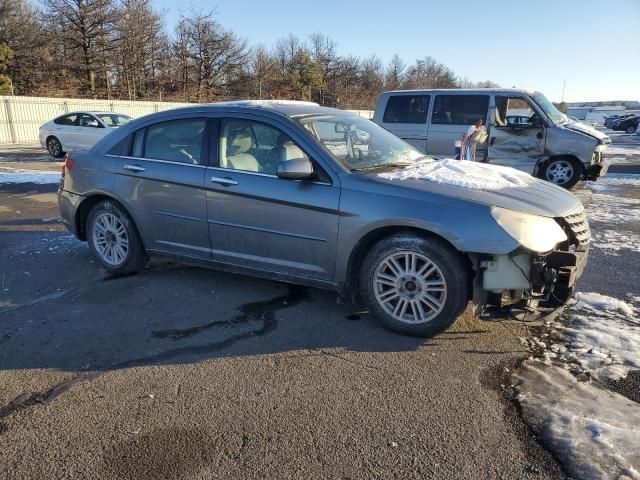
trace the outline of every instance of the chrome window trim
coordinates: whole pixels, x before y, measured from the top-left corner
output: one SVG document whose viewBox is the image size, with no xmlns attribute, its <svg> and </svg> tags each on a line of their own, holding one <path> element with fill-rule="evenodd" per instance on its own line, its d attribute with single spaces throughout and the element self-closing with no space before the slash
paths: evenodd
<svg viewBox="0 0 640 480">
<path fill-rule="evenodd" d="M 247 174 L 257 176 L 277 179 L 281 180 L 285 180 L 287 179 L 282 179 L 276 175 L 242 170 L 233 169 L 221 167 L 210 166 L 207 168 L 223 172 L 231 172 L 243 174 Z M 331 183 L 315 181 L 306 182 L 310 184 L 319 185 L 332 186 L 333 184 Z M 295 181 L 301 181 L 299 180 L 292 180 Z M 292 181 L 291 179 L 287 181 Z"/>
<path fill-rule="evenodd" d="M 109 154 L 105 154 L 105 156 L 113 158 L 127 159 L 134 160 L 145 161 L 149 161 L 159 163 L 176 165 L 193 167 L 200 168 L 207 168 L 207 165 L 194 164 L 179 162 L 158 159 L 142 157 L 138 157 L 122 155 Z"/>
</svg>

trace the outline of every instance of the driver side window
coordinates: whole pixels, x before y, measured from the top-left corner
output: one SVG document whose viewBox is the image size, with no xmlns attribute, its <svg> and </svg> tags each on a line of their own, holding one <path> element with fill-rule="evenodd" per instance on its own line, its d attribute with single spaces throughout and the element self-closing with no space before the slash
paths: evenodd
<svg viewBox="0 0 640 480">
<path fill-rule="evenodd" d="M 281 131 L 266 124 L 249 120 L 233 119 L 225 119 L 222 123 L 219 146 L 220 167 L 236 170 L 276 175 L 279 162 L 305 157 L 304 152 L 292 141 L 290 137 Z"/>
<path fill-rule="evenodd" d="M 537 114 L 527 101 L 521 97 L 496 96 L 495 101 L 496 106 L 495 111 L 495 127 L 520 128 L 530 128 L 535 126 L 535 120 Z"/>
<path fill-rule="evenodd" d="M 196 165 L 204 163 L 203 155 L 203 140 L 206 123 L 206 119 L 182 119 L 158 123 L 137 131 L 134 135 L 131 151 L 131 155 L 135 157 L 176 162 Z"/>
</svg>

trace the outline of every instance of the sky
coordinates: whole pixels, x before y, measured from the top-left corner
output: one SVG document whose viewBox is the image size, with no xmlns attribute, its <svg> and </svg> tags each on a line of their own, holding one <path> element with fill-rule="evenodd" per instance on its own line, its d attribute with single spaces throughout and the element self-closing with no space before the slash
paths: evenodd
<svg viewBox="0 0 640 480">
<path fill-rule="evenodd" d="M 152 0 L 155 7 L 164 11 L 166 24 L 172 30 L 181 13 L 214 11 L 216 20 L 253 44 L 274 45 L 276 40 L 291 33 L 302 39 L 314 32 L 321 32 L 337 42 L 339 54 L 365 57 L 375 54 L 386 64 L 396 52 L 410 65 L 418 58 L 430 56 L 452 68 L 458 75 L 474 81 L 491 80 L 503 86 L 538 90 L 554 101 L 563 100 L 570 102 L 619 100 L 640 100 L 640 0 L 424 0 L 366 1 L 253 0 L 212 2 L 207 0 Z"/>
</svg>

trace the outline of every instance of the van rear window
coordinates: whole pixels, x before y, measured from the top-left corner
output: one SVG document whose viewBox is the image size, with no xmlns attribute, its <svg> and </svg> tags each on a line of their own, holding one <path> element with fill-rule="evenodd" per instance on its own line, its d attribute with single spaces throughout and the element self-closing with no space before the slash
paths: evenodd
<svg viewBox="0 0 640 480">
<path fill-rule="evenodd" d="M 436 95 L 431 120 L 431 124 L 468 125 L 473 125 L 479 118 L 486 122 L 489 100 L 489 95 L 468 95 L 461 94 L 457 95 Z"/>
<path fill-rule="evenodd" d="M 383 123 L 403 123 L 424 124 L 426 121 L 430 98 L 430 95 L 397 95 L 389 97 L 383 118 Z"/>
</svg>

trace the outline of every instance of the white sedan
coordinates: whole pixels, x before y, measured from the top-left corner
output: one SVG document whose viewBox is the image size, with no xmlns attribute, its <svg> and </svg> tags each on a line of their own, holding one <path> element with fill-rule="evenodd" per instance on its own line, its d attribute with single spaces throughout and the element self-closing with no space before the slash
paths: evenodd
<svg viewBox="0 0 640 480">
<path fill-rule="evenodd" d="M 71 112 L 60 116 L 42 125 L 39 131 L 39 137 L 42 147 L 47 149 L 50 155 L 54 157 L 62 157 L 67 151 L 90 148 L 112 130 L 130 121 L 132 118 L 126 115 L 112 112 Z"/>
</svg>

